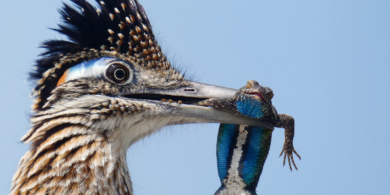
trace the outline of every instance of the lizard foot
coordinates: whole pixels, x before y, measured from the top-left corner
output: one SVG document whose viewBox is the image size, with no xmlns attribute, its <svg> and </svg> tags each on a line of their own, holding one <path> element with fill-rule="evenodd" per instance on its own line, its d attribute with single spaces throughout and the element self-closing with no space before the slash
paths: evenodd
<svg viewBox="0 0 390 195">
<path fill-rule="evenodd" d="M 300 156 L 293 147 L 287 147 L 286 144 L 283 148 L 282 152 L 281 152 L 279 157 L 280 157 L 284 154 L 283 166 L 285 166 L 286 159 L 287 157 L 289 165 L 291 171 L 292 171 L 291 160 L 296 170 L 298 170 L 298 169 L 296 165 L 293 157 L 293 153 L 295 153 L 295 154 L 301 161 L 301 157 Z"/>
</svg>

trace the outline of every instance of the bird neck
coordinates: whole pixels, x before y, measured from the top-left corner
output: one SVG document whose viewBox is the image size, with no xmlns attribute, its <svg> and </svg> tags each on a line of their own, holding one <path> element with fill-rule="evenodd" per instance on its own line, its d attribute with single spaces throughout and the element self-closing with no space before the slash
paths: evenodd
<svg viewBox="0 0 390 195">
<path fill-rule="evenodd" d="M 11 194 L 34 194 L 39 191 L 48 194 L 56 193 L 59 194 L 132 194 L 132 187 L 126 162 L 126 150 L 120 149 L 115 142 L 110 141 L 106 134 L 102 131 L 78 124 L 64 123 L 65 118 L 61 118 L 39 123 L 41 124 L 27 140 L 33 140 L 31 148 L 21 160 L 18 172 L 14 175 L 12 190 Z M 75 118 L 71 121 L 77 121 Z"/>
<path fill-rule="evenodd" d="M 91 95 L 64 97 L 57 100 L 58 94 L 54 93 L 51 98 L 45 110 L 41 110 L 31 118 L 32 129 L 21 139 L 25 143 L 31 143 L 31 148 L 22 158 L 13 180 L 12 194 L 17 194 L 33 192 L 39 190 L 47 194 L 65 192 L 59 194 L 97 194 L 97 192 L 105 194 L 132 194 L 132 186 L 126 161 L 126 151 L 132 144 L 166 126 L 173 124 L 180 124 L 196 122 L 202 122 L 201 120 L 182 117 L 162 116 L 146 117 L 154 114 L 159 108 L 150 103 L 126 100 L 99 95 Z M 121 105 L 132 105 L 125 108 Z"/>
</svg>

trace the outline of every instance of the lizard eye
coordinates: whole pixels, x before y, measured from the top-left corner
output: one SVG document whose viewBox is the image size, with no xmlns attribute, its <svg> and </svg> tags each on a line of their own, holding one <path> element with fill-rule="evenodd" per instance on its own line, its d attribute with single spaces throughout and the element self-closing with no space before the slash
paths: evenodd
<svg viewBox="0 0 390 195">
<path fill-rule="evenodd" d="M 126 64 L 125 63 L 116 61 L 117 62 L 114 62 L 107 67 L 105 76 L 110 80 L 115 83 L 118 84 L 126 84 L 131 82 L 133 78 L 133 70 Z"/>
<path fill-rule="evenodd" d="M 270 100 L 274 97 L 274 93 L 273 92 L 270 88 L 266 87 L 266 95 L 268 99 L 269 100 Z"/>
</svg>

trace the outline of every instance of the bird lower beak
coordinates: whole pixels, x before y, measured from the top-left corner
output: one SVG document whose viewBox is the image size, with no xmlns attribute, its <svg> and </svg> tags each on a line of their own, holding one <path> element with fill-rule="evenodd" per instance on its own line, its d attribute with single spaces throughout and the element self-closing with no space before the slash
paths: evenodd
<svg viewBox="0 0 390 195">
<path fill-rule="evenodd" d="M 246 117 L 247 116 L 237 115 L 211 107 L 198 105 L 196 104 L 199 102 L 210 99 L 219 99 L 223 100 L 230 99 L 237 93 L 237 90 L 229 88 L 212 85 L 189 81 L 187 81 L 186 87 L 181 87 L 169 90 L 147 89 L 139 93 L 133 94 L 129 97 L 147 99 L 171 99 L 176 102 L 180 100 L 181 104 L 173 104 L 175 109 L 171 109 L 163 115 L 169 115 L 203 119 L 210 123 L 222 123 L 263 127 L 270 129 L 274 129 L 274 126 L 268 121 Z"/>
<path fill-rule="evenodd" d="M 269 129 L 274 129 L 274 127 L 269 121 L 265 121 L 251 118 L 239 115 L 236 115 L 210 107 L 198 106 L 194 105 L 190 105 L 180 104 L 177 109 L 172 112 L 171 114 L 175 116 L 180 116 L 198 118 L 206 119 L 207 120 L 211 123 L 222 123 L 242 125 L 247 125 L 252 126 L 263 127 Z"/>
</svg>

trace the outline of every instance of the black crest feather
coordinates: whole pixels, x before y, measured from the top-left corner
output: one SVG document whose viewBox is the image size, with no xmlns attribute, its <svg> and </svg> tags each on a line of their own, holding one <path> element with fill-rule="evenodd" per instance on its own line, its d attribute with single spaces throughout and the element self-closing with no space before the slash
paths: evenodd
<svg viewBox="0 0 390 195">
<path fill-rule="evenodd" d="M 156 41 L 150 23 L 142 6 L 137 0 L 96 0 L 99 6 L 96 8 L 85 0 L 72 0 L 75 6 L 70 6 L 65 3 L 59 11 L 62 17 L 62 23 L 54 30 L 66 36 L 68 40 L 49 40 L 44 42 L 41 47 L 47 49 L 36 62 L 34 71 L 30 73 L 30 79 L 39 80 L 38 84 L 35 88 L 35 96 L 38 96 L 34 109 L 41 109 L 50 93 L 56 86 L 56 84 L 63 73 L 70 67 L 88 59 L 81 57 L 76 57 L 73 63 L 61 64 L 56 66 L 65 55 L 78 54 L 88 50 L 101 51 L 114 51 L 129 56 L 135 57 L 144 61 L 146 66 L 153 68 L 165 68 L 170 66 L 167 60 Z"/>
<path fill-rule="evenodd" d="M 120 46 L 119 51 L 125 53 L 128 51 L 129 46 L 128 41 L 130 39 L 129 31 L 140 25 L 143 32 L 142 25 L 146 25 L 150 30 L 149 35 L 154 41 L 154 37 L 150 23 L 142 6 L 137 0 L 95 0 L 101 6 L 97 9 L 102 12 L 98 13 L 96 8 L 91 5 L 87 0 L 71 0 L 75 3 L 75 7 L 64 4 L 63 8 L 59 11 L 62 17 L 62 22 L 57 29 L 52 29 L 66 36 L 70 41 L 56 40 L 49 40 L 44 42 L 41 47 L 46 49 L 46 51 L 40 55 L 43 57 L 36 62 L 37 70 L 31 73 L 31 79 L 38 79 L 42 78 L 42 73 L 54 66 L 54 61 L 59 59 L 61 54 L 81 52 L 84 48 L 94 48 L 100 50 L 102 45 L 110 46 L 113 45 L 117 48 L 116 43 L 111 43 L 108 39 L 111 35 L 114 39 L 114 40 L 119 38 L 117 33 L 122 33 L 125 37 L 122 45 Z M 131 15 L 135 20 L 130 25 L 128 22 L 123 30 L 118 26 L 121 22 L 126 21 L 126 17 L 130 17 Z M 112 36 L 107 29 L 111 29 L 114 33 Z M 110 14 L 114 14 L 114 19 L 111 19 Z M 119 10 L 121 13 L 116 13 L 115 9 Z M 122 5 L 127 5 L 124 9 Z M 137 14 L 142 17 L 137 17 Z"/>
</svg>

